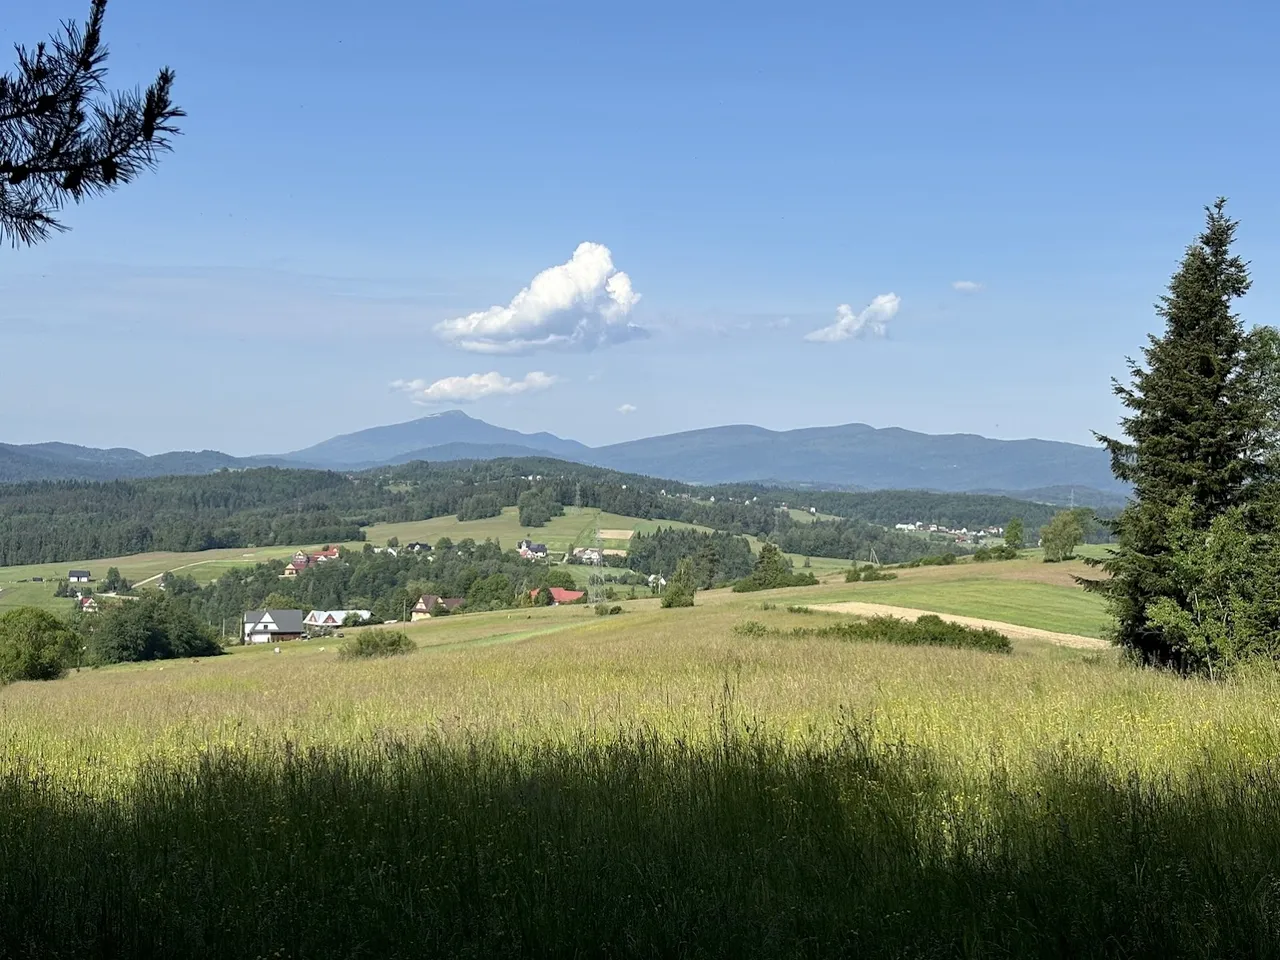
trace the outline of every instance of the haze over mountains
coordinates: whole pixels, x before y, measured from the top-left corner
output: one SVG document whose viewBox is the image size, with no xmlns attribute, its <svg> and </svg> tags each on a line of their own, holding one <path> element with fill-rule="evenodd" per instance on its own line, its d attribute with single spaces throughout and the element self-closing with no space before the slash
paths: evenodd
<svg viewBox="0 0 1280 960">
<path fill-rule="evenodd" d="M 489 424 L 456 410 L 339 436 L 307 448 L 280 455 L 240 458 L 213 451 L 167 453 L 150 457 L 129 449 L 104 450 L 54 443 L 19 446 L 0 444 L 0 482 L 46 479 L 107 480 L 276 465 L 333 469 L 355 469 L 420 460 L 491 459 L 501 457 L 545 456 L 693 483 L 755 482 L 845 488 L 1001 492 L 1054 501 L 1067 491 L 1079 490 L 1081 502 L 1102 502 L 1123 496 L 1125 488 L 1112 477 L 1108 456 L 1100 448 L 1034 439 L 1005 441 L 965 434 L 930 435 L 897 428 L 874 428 L 861 423 L 780 431 L 745 425 L 732 425 L 659 436 L 594 448 L 547 433 L 527 434 Z"/>
</svg>

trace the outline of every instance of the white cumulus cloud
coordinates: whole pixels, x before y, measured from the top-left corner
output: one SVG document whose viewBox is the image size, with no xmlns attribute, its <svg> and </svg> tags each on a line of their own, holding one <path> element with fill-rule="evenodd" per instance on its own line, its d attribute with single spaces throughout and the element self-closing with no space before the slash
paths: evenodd
<svg viewBox="0 0 1280 960">
<path fill-rule="evenodd" d="M 953 289 L 960 292 L 970 293 L 980 291 L 983 287 L 982 283 L 969 280 L 959 280 L 952 283 Z"/>
<path fill-rule="evenodd" d="M 883 338 L 886 334 L 888 324 L 897 313 L 901 302 L 895 293 L 878 295 L 870 304 L 856 315 L 849 304 L 842 304 L 837 307 L 835 323 L 806 334 L 805 339 L 816 342 L 834 342 L 857 338 Z"/>
<path fill-rule="evenodd" d="M 623 415 L 627 415 L 636 412 L 638 408 L 634 405 L 629 403 L 624 403 L 617 408 L 617 412 Z"/>
<path fill-rule="evenodd" d="M 529 372 L 523 379 L 515 380 L 495 372 L 448 377 L 429 383 L 422 379 L 394 381 L 391 386 L 408 394 L 415 403 L 422 405 L 442 403 L 460 403 L 471 402 L 492 396 L 508 396 L 547 389 L 558 381 L 556 377 L 540 371 Z"/>
<path fill-rule="evenodd" d="M 629 275 L 615 269 L 610 250 L 599 243 L 585 242 L 579 245 L 568 262 L 543 270 L 505 306 L 497 306 L 436 324 L 435 331 L 442 339 L 464 350 L 495 354 L 523 353 L 546 348 L 590 349 L 647 335 L 646 330 L 627 319 L 641 296 L 633 288 Z"/>
</svg>

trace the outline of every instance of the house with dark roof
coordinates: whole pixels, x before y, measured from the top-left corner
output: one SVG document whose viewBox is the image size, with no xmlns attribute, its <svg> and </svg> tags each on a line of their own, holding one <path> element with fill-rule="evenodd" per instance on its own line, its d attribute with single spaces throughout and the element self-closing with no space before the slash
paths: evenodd
<svg viewBox="0 0 1280 960">
<path fill-rule="evenodd" d="M 266 643 L 297 639 L 304 635 L 303 613 L 299 610 L 259 610 L 246 613 L 243 619 L 243 642 L 247 644 L 252 643 Z"/>
<path fill-rule="evenodd" d="M 445 598 L 430 594 L 422 596 L 412 609 L 411 618 L 413 622 L 428 619 L 435 615 L 438 615 L 437 606 L 441 607 L 448 613 L 455 613 L 465 602 L 463 598 Z"/>
<path fill-rule="evenodd" d="M 536 543 L 530 540 L 526 539 L 520 541 L 517 546 L 518 553 L 522 558 L 531 560 L 540 559 L 545 559 L 549 553 L 546 545 L 541 543 Z"/>
<path fill-rule="evenodd" d="M 68 581 L 74 583 L 87 583 L 91 581 L 91 572 L 87 570 L 69 570 Z"/>
</svg>

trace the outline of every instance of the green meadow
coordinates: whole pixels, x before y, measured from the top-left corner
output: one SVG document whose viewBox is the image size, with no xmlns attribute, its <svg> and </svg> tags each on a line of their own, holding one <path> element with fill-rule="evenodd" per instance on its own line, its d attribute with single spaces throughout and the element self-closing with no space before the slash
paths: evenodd
<svg viewBox="0 0 1280 960">
<path fill-rule="evenodd" d="M 417 651 L 383 660 L 339 661 L 337 638 L 233 650 L 223 657 L 81 670 L 58 682 L 10 684 L 0 694 L 0 956 L 508 956 L 895 957 L 1270 956 L 1278 953 L 1280 861 L 1277 682 L 1269 673 L 1213 684 L 1128 668 L 1109 650 L 1083 651 L 1016 639 L 1011 655 L 823 639 L 809 629 L 843 618 L 804 610 L 809 601 L 863 599 L 936 610 L 969 594 L 974 614 L 1060 630 L 1099 622 L 1065 566 L 1025 561 L 910 570 L 890 583 L 846 584 L 834 575 L 818 586 L 752 594 L 701 593 L 694 609 L 661 610 L 654 599 L 621 602 L 623 614 L 604 618 L 582 605 L 445 617 L 405 627 Z"/>
</svg>

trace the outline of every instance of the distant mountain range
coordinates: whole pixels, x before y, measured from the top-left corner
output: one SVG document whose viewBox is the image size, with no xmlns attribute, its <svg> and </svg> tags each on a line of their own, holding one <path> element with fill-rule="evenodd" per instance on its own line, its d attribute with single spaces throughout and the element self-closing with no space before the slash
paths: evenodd
<svg viewBox="0 0 1280 960">
<path fill-rule="evenodd" d="M 777 431 L 746 425 L 725 426 L 654 437 L 595 448 L 547 433 L 528 434 L 492 425 L 454 410 L 403 423 L 346 434 L 284 455 L 238 458 L 214 451 L 168 453 L 150 457 L 129 449 L 102 450 L 57 443 L 17 446 L 0 444 L 0 482 L 46 479 L 111 479 L 199 473 L 272 465 L 352 470 L 419 460 L 438 461 L 543 456 L 691 483 L 753 482 L 846 489 L 923 489 L 952 492 L 1001 492 L 1049 502 L 1066 502 L 1071 495 L 1082 505 L 1113 505 L 1124 498 L 1125 488 L 1111 474 L 1108 456 L 1100 448 L 1036 439 L 1005 441 L 967 434 L 935 435 L 856 424 Z"/>
</svg>

